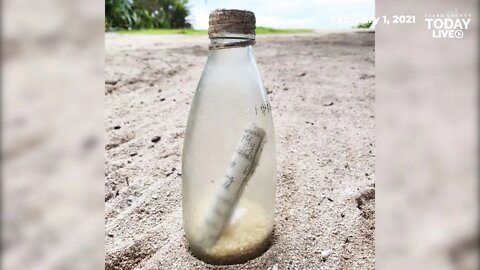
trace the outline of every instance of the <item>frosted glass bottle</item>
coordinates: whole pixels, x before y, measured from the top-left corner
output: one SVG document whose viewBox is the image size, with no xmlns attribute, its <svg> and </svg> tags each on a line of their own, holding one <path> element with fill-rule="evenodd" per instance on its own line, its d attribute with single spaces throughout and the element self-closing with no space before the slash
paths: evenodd
<svg viewBox="0 0 480 270">
<path fill-rule="evenodd" d="M 263 253 L 268 245 L 274 224 L 276 173 L 276 154 L 274 129 L 270 105 L 255 61 L 252 45 L 256 35 L 221 31 L 214 38 L 210 32 L 211 43 L 207 61 L 191 105 L 186 131 L 183 152 L 182 170 L 183 216 L 184 228 L 191 252 L 197 257 L 209 263 L 216 264 L 242 263 Z M 216 10 L 210 15 L 210 24 L 215 11 L 225 14 L 248 11 Z"/>
</svg>

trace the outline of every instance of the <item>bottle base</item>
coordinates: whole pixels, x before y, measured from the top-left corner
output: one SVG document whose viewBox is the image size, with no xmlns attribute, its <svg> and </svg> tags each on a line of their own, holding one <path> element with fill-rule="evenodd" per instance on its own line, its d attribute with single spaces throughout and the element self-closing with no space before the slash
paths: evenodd
<svg viewBox="0 0 480 270">
<path fill-rule="evenodd" d="M 219 250 L 216 252 L 209 252 L 204 250 L 204 249 L 193 246 L 190 246 L 190 251 L 193 256 L 209 264 L 216 265 L 223 265 L 242 264 L 248 261 L 256 258 L 263 254 L 270 246 L 270 235 L 262 242 L 257 244 L 256 246 L 250 247 L 250 249 L 232 250 Z"/>
<path fill-rule="evenodd" d="M 210 247 L 205 247 L 199 244 L 199 241 L 189 241 L 190 252 L 199 259 L 207 263 L 216 265 L 235 264 L 244 263 L 261 255 L 268 249 L 272 233 L 273 226 L 272 221 L 268 219 L 263 210 L 257 205 L 251 202 L 243 201 L 237 206 L 236 213 L 249 213 L 244 215 L 240 214 L 236 218 L 235 213 L 230 224 L 228 224 L 220 237 L 214 245 Z M 191 240 L 196 239 L 200 239 L 199 235 L 195 235 L 195 231 L 193 233 Z"/>
</svg>

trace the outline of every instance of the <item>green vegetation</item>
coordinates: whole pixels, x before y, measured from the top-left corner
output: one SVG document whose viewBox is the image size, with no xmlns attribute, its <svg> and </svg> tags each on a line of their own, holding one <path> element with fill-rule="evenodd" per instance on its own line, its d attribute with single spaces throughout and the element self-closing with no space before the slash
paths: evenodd
<svg viewBox="0 0 480 270">
<path fill-rule="evenodd" d="M 368 21 L 368 22 L 363 23 L 359 23 L 356 27 L 355 25 L 354 28 L 359 28 L 363 29 L 367 28 L 367 29 L 371 27 L 369 26 L 371 26 L 373 22 L 372 21 Z"/>
<path fill-rule="evenodd" d="M 304 33 L 311 32 L 314 30 L 310 29 L 278 29 L 266 27 L 257 27 L 256 29 L 256 33 L 259 34 L 279 33 Z"/>
<path fill-rule="evenodd" d="M 198 35 L 207 35 L 209 31 L 205 30 L 185 29 L 143 29 L 141 30 L 126 30 L 118 31 L 118 33 L 123 34 L 139 34 L 154 35 L 175 34 Z M 257 27 L 256 32 L 257 34 L 288 33 L 301 33 L 312 32 L 312 29 L 277 29 L 265 27 Z"/>
<path fill-rule="evenodd" d="M 116 30 L 129 29 L 127 30 L 136 29 L 163 28 L 191 28 L 190 22 L 188 24 L 187 18 L 190 12 L 187 6 L 189 0 L 105 0 L 105 29 L 109 31 Z"/>
<path fill-rule="evenodd" d="M 143 29 L 139 30 L 125 30 L 117 31 L 117 33 L 124 34 L 134 34 L 153 35 L 163 35 L 176 34 L 197 35 L 207 35 L 209 31 L 205 30 L 185 29 Z"/>
</svg>

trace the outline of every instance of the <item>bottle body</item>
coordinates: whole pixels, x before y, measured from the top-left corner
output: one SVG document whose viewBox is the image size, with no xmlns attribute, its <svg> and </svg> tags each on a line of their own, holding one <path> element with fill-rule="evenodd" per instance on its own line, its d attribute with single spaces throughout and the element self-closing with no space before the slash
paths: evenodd
<svg viewBox="0 0 480 270">
<path fill-rule="evenodd" d="M 274 225 L 276 161 L 275 137 L 271 109 L 254 59 L 252 46 L 245 46 L 210 51 L 206 65 L 198 86 L 191 106 L 184 143 L 182 166 L 183 219 L 187 240 L 194 255 L 207 262 L 217 264 L 240 263 L 261 254 L 268 243 Z"/>
</svg>

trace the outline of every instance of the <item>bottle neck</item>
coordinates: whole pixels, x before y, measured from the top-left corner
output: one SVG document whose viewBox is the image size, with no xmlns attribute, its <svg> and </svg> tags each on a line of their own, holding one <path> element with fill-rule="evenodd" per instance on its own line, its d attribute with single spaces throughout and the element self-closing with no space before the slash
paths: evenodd
<svg viewBox="0 0 480 270">
<path fill-rule="evenodd" d="M 245 64 L 254 62 L 253 49 L 252 45 L 253 45 L 255 41 L 254 39 L 236 38 L 225 38 L 211 38 L 211 41 L 209 49 L 209 60 L 221 65 L 228 66 L 235 66 L 239 64 Z"/>
<path fill-rule="evenodd" d="M 255 38 L 243 37 L 214 37 L 216 38 L 211 38 L 210 47 L 209 45 L 209 50 L 219 50 L 235 48 L 246 47 L 250 46 L 254 44 L 255 44 Z"/>
</svg>

